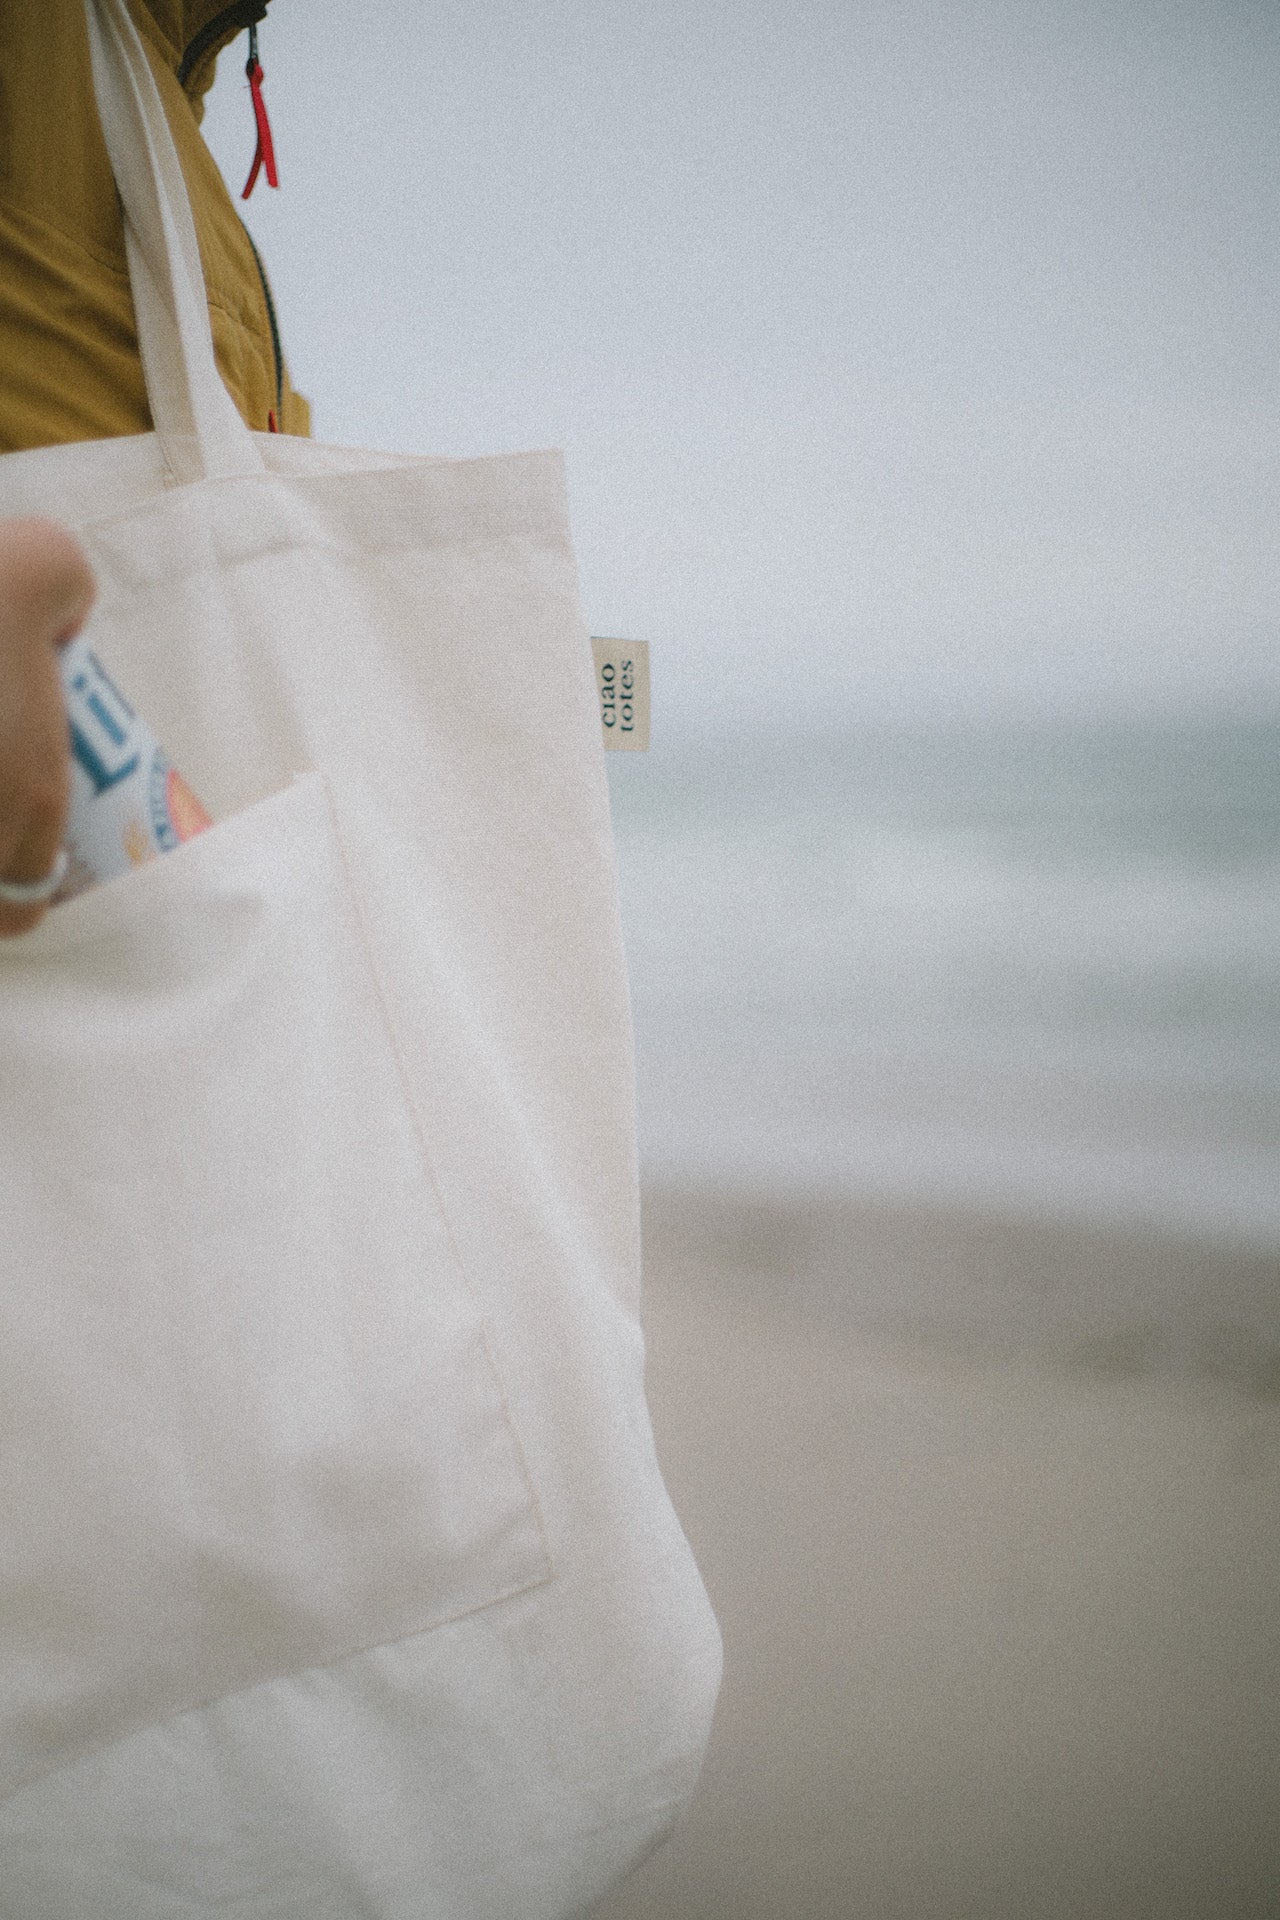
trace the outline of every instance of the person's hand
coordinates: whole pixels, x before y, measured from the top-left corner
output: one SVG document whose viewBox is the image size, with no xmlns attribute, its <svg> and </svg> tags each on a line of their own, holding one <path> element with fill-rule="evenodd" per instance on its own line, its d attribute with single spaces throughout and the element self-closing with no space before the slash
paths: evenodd
<svg viewBox="0 0 1280 1920">
<path fill-rule="evenodd" d="M 37 881 L 49 874 L 62 841 L 71 792 L 68 725 L 56 651 L 80 630 L 92 604 L 95 590 L 92 572 L 80 545 L 66 529 L 45 519 L 0 520 L 0 879 L 21 884 Z M 0 938 L 32 929 L 47 909 L 44 904 L 17 905 L 0 900 Z"/>
</svg>

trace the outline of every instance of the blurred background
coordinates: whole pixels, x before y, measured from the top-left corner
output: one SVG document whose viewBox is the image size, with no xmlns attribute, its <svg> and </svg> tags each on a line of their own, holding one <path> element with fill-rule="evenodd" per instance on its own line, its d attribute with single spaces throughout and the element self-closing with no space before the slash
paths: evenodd
<svg viewBox="0 0 1280 1920">
<path fill-rule="evenodd" d="M 272 277 L 288 357 L 322 440 L 438 455 L 563 446 L 589 629 L 653 645 L 653 751 L 609 758 L 637 1036 L 654 1415 L 664 1464 L 725 1625 L 729 1678 L 703 1793 L 680 1836 L 619 1900 L 626 1916 L 1274 1916 L 1280 1904 L 1280 934 L 1280 12 L 1265 0 L 1063 0 L 522 0 L 273 1 L 259 41 L 282 178 L 245 210 Z M 236 191 L 254 150 L 242 41 L 224 54 L 205 133 Z"/>
<path fill-rule="evenodd" d="M 246 214 L 271 272 L 291 367 L 325 440 L 460 456 L 547 444 L 564 447 L 590 629 L 650 640 L 655 660 L 654 751 L 611 764 L 641 1052 L 646 1167 L 656 1176 L 902 1188 L 1164 1219 L 1268 1238 L 1280 1230 L 1280 651 L 1279 14 L 1266 4 L 954 4 L 565 0 L 482 5 L 276 0 L 260 35 L 283 187 L 258 186 Z M 205 131 L 231 182 L 246 176 L 254 139 L 239 43 L 224 56 Z"/>
</svg>

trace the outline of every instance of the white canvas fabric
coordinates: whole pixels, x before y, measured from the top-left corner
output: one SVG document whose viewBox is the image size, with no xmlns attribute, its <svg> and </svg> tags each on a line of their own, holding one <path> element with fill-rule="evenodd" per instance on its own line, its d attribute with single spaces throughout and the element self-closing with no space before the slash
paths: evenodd
<svg viewBox="0 0 1280 1920">
<path fill-rule="evenodd" d="M 5 1920 L 422 1920 L 540 1920 L 584 1912 L 661 1837 L 694 1785 L 719 1681 L 719 1636 L 655 1460 L 643 1389 L 631 1043 L 598 715 L 555 455 L 454 462 L 359 454 L 247 431 L 217 377 L 186 194 L 159 100 L 122 0 L 86 0 L 100 110 L 125 211 L 154 434 L 0 459 L 0 513 L 48 512 L 78 531 L 99 579 L 90 642 L 218 823 L 172 854 L 62 906 L 0 953 L 0 1904 Z"/>
</svg>

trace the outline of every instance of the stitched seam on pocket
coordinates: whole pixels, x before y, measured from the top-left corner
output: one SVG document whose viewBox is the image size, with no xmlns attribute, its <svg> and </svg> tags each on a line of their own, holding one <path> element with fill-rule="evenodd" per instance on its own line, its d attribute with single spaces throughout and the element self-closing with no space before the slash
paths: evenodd
<svg viewBox="0 0 1280 1920">
<path fill-rule="evenodd" d="M 313 1674 L 331 1671 L 391 1647 L 423 1639 L 551 1583 L 558 1576 L 548 1557 L 545 1571 L 432 1622 L 428 1627 L 415 1629 L 338 1653 L 328 1660 L 314 1661 L 304 1667 L 266 1676 L 211 1695 L 83 1748 L 48 1767 L 33 1767 L 0 1793 L 1 1809 L 31 1785 L 48 1780 L 152 1732 L 266 1688 L 291 1684 Z"/>
<path fill-rule="evenodd" d="M 512 1412 L 505 1381 L 500 1368 L 480 1295 L 463 1261 L 449 1209 L 436 1169 L 369 931 L 362 909 L 329 782 L 322 776 L 325 800 L 342 868 L 345 893 L 370 978 L 377 996 L 380 1012 L 423 1167 L 444 1224 L 449 1249 L 476 1312 L 481 1342 L 509 1435 L 520 1462 L 520 1468 L 539 1531 L 548 1580 L 555 1572 L 546 1519 L 519 1430 Z"/>
<path fill-rule="evenodd" d="M 202 833 L 168 851 L 101 882 L 57 905 L 28 933 L 0 943 L 0 981 L 7 966 L 23 967 L 33 959 L 59 959 L 94 941 L 111 936 L 121 925 L 128 926 L 140 910 L 133 893 L 141 888 L 145 906 L 147 889 L 158 886 L 164 888 L 176 862 L 199 861 L 223 834 L 243 829 L 246 820 L 260 809 L 286 803 L 302 783 L 319 782 L 327 790 L 328 784 L 322 772 L 309 768 L 297 772 L 292 781 L 255 797 L 216 820 Z"/>
</svg>

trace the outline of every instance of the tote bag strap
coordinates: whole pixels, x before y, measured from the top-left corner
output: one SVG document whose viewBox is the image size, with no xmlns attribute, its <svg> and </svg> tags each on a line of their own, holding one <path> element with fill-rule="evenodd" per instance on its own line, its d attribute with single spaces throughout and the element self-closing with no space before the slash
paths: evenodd
<svg viewBox="0 0 1280 1920">
<path fill-rule="evenodd" d="M 218 373 L 211 334 L 206 290 L 190 204 L 177 153 L 154 76 L 124 0 L 84 0 L 97 105 L 109 158 L 124 210 L 127 255 L 147 397 L 169 474 L 179 483 L 261 472 L 265 462 Z"/>
</svg>

